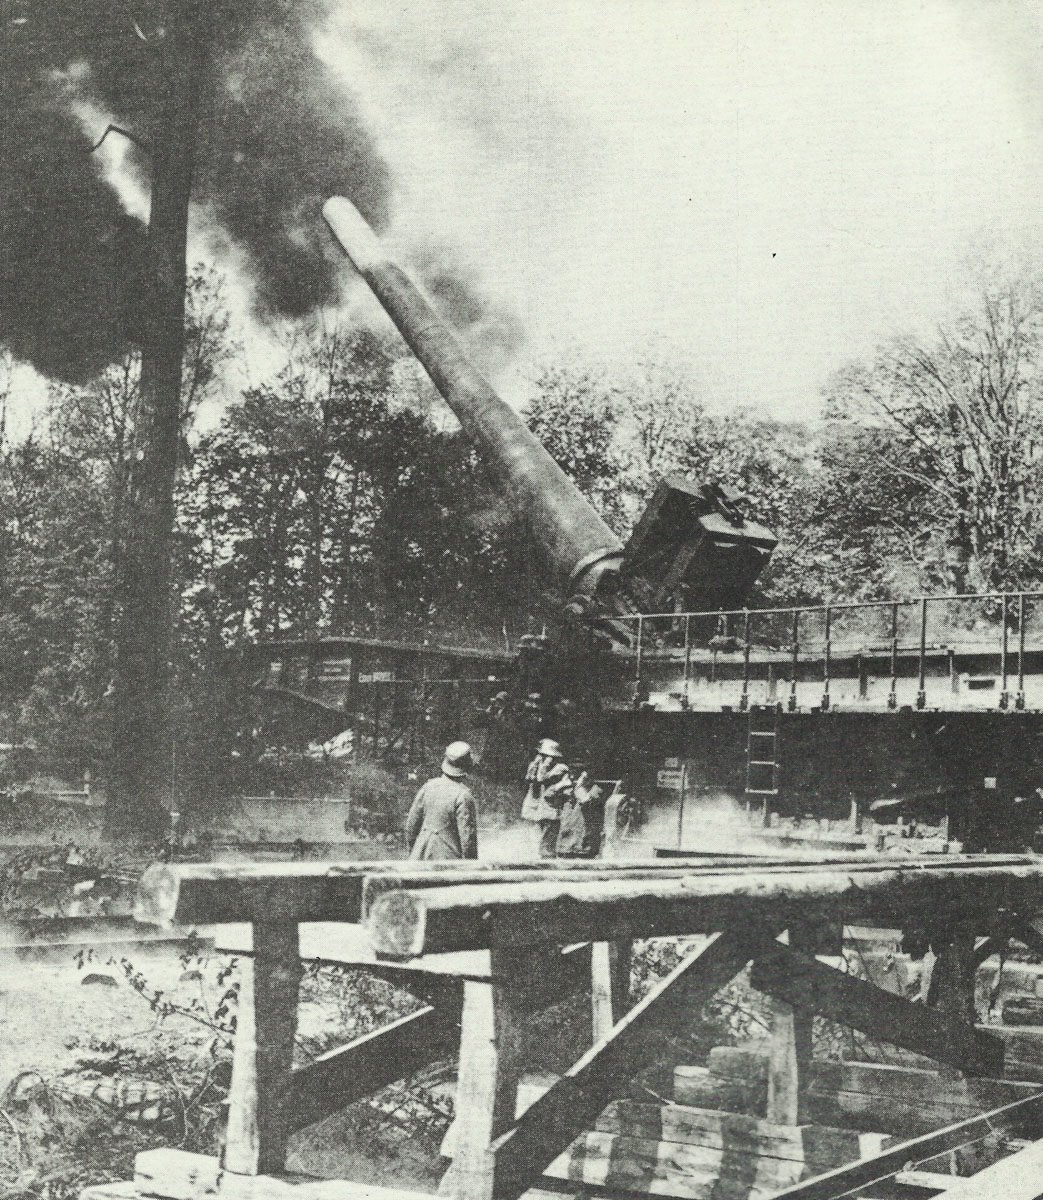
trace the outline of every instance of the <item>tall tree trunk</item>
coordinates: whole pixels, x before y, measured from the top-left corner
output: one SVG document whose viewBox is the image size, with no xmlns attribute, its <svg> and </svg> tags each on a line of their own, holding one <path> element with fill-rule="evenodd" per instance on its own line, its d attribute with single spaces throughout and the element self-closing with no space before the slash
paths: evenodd
<svg viewBox="0 0 1043 1200">
<path fill-rule="evenodd" d="M 131 474 L 117 643 L 107 825 L 111 832 L 151 839 L 165 831 L 171 797 L 173 748 L 169 690 L 172 643 L 172 562 L 175 478 L 179 443 L 180 396 L 184 334 L 188 208 L 206 68 L 207 0 L 172 0 L 165 34 L 159 48 L 157 82 L 162 97 L 159 116 L 151 132 L 152 171 L 141 377 L 141 400 Z"/>
</svg>

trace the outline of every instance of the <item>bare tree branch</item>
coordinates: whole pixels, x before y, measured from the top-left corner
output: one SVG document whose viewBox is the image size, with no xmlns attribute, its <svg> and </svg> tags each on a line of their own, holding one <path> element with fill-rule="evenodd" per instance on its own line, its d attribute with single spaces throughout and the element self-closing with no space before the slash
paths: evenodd
<svg viewBox="0 0 1043 1200">
<path fill-rule="evenodd" d="M 147 153 L 152 154 L 151 146 L 142 138 L 121 126 L 109 123 L 97 141 L 89 149 L 87 153 L 93 153 L 100 148 L 109 134 L 113 133 L 123 136 Z"/>
</svg>

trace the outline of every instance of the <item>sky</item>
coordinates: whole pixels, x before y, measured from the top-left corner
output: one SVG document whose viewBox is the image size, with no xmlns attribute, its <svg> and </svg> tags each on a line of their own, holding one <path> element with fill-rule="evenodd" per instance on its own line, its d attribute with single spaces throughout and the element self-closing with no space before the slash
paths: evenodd
<svg viewBox="0 0 1043 1200">
<path fill-rule="evenodd" d="M 388 0 L 333 1 L 328 22 L 314 32 L 316 49 L 374 138 L 394 180 L 388 239 L 406 269 L 438 268 L 464 279 L 488 311 L 486 327 L 470 331 L 473 355 L 509 398 L 522 394 L 526 365 L 567 351 L 622 367 L 651 343 L 689 363 L 710 400 L 786 419 L 815 416 L 820 389 L 832 372 L 898 333 L 925 334 L 959 307 L 993 262 L 1038 269 L 1043 174 L 1043 7 L 1029 3 L 980 0 L 740 2 L 736 0 Z M 250 318 L 249 284 L 196 215 L 191 253 L 224 263 L 254 372 L 269 370 L 278 359 L 270 333 Z M 355 288 L 345 264 L 346 304 L 355 319 L 380 321 L 374 305 Z M 32 378 L 20 372 L 24 404 L 34 404 Z M 140 212 L 142 196 L 128 180 L 127 203 Z"/>
<path fill-rule="evenodd" d="M 520 319 L 527 357 L 547 354 L 562 339 L 605 359 L 625 359 L 650 340 L 664 339 L 686 356 L 722 403 L 746 403 L 781 418 L 808 415 L 830 373 L 897 332 L 926 332 L 960 304 L 984 262 L 1011 258 L 1032 270 L 1038 257 L 1043 172 L 1043 8 L 1029 4 L 933 2 L 733 2 L 729 0 L 501 0 L 495 5 L 448 0 L 438 6 L 352 3 L 326 31 L 320 49 L 361 104 L 399 183 L 392 234 L 405 253 L 444 239 L 458 262 Z"/>
</svg>

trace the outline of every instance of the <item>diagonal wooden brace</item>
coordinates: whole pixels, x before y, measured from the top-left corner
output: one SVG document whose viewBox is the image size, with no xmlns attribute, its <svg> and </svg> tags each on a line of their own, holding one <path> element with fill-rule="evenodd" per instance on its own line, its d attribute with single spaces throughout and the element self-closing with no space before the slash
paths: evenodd
<svg viewBox="0 0 1043 1200">
<path fill-rule="evenodd" d="M 750 981 L 758 990 L 889 1043 L 942 1062 L 976 1076 L 1003 1075 L 1003 1045 L 1000 1040 L 952 1016 L 909 1001 L 771 941 L 759 950 Z"/>
<path fill-rule="evenodd" d="M 455 1002 L 447 999 L 440 1008 L 426 1006 L 348 1044 L 320 1056 L 308 1065 L 292 1071 L 286 1080 L 283 1107 L 287 1131 L 292 1132 L 322 1120 L 353 1102 L 413 1073 L 441 1057 L 453 1056 L 459 1039 L 458 1027 L 460 999 L 457 995 Z"/>
<path fill-rule="evenodd" d="M 494 1174 L 492 1194 L 498 1200 L 515 1200 L 539 1180 L 545 1168 L 593 1121 L 640 1067 L 660 1036 L 682 1031 L 706 1002 L 743 970 L 767 936 L 753 927 L 714 934 L 699 950 L 690 955 L 633 1008 L 557 1082 L 493 1143 Z"/>
</svg>

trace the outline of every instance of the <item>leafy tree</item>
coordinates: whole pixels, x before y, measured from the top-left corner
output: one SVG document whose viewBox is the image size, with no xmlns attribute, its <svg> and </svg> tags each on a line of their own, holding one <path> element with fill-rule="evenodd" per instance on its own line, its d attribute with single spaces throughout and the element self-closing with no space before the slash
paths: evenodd
<svg viewBox="0 0 1043 1200">
<path fill-rule="evenodd" d="M 979 591 L 1035 586 L 1043 576 L 1041 549 L 1043 422 L 1039 373 L 1043 312 L 1043 294 L 1038 286 L 1020 280 L 987 286 L 974 309 L 945 326 L 929 342 L 902 337 L 883 349 L 873 362 L 857 364 L 837 375 L 827 390 L 828 412 L 836 423 L 831 433 L 837 450 L 831 467 L 847 476 L 847 489 L 837 491 L 838 519 L 854 538 L 876 529 L 889 556 L 900 561 L 923 590 Z"/>
<path fill-rule="evenodd" d="M 110 742 L 114 631 L 118 608 L 116 587 L 127 520 L 129 472 L 137 450 L 137 420 L 140 401 L 139 356 L 129 352 L 83 386 L 53 385 L 47 410 L 31 433 L 20 442 L 0 441 L 0 489 L 5 503 L 0 523 L 0 613 L 6 637 L 0 659 L 7 719 L 12 737 L 34 740 L 54 769 L 75 778 L 87 767 L 103 774 Z M 216 390 L 221 363 L 231 354 L 219 285 L 212 275 L 197 269 L 190 280 L 182 412 L 186 426 L 195 407 Z"/>
<path fill-rule="evenodd" d="M 723 483 L 742 494 L 749 515 L 779 533 L 782 546 L 760 588 L 760 598 L 779 602 L 810 598 L 801 580 L 806 563 L 808 495 L 816 466 L 813 440 L 804 426 L 758 420 L 745 410 L 729 413 L 712 412 L 699 398 L 697 382 L 689 371 L 660 356 L 661 346 L 639 359 L 622 377 L 574 363 L 559 363 L 538 372 L 533 382 L 537 390 L 528 407 L 529 424 L 558 462 L 611 526 L 625 539 L 660 479 L 670 475 Z"/>
<path fill-rule="evenodd" d="M 531 380 L 535 392 L 528 403 L 526 415 L 529 426 L 551 455 L 612 528 L 621 533 L 628 529 L 633 520 L 633 488 L 627 474 L 627 457 L 620 438 L 622 396 L 603 368 L 595 368 L 576 362 L 565 361 L 541 365 Z"/>
</svg>

